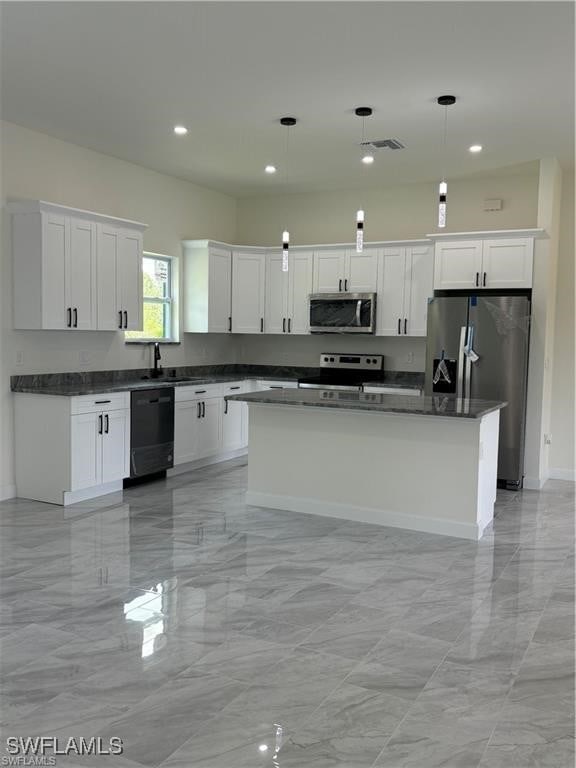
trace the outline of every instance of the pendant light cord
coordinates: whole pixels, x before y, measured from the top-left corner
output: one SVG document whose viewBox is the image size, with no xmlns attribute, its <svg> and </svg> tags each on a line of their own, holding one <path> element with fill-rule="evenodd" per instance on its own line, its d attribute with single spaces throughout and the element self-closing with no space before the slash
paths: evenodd
<svg viewBox="0 0 576 768">
<path fill-rule="evenodd" d="M 443 142 L 442 154 L 443 160 L 443 164 L 442 181 L 445 182 L 446 180 L 446 169 L 447 147 L 447 121 L 448 107 L 446 104 L 444 107 L 444 119 Z"/>
</svg>

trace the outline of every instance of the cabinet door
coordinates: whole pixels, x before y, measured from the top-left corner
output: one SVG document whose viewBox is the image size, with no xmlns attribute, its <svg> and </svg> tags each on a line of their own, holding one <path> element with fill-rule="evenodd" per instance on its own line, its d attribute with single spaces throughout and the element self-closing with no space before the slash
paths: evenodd
<svg viewBox="0 0 576 768">
<path fill-rule="evenodd" d="M 268 254 L 266 268 L 266 305 L 265 332 L 271 334 L 287 333 L 288 319 L 288 299 L 289 281 L 293 275 L 282 271 L 282 253 L 277 250 Z"/>
<path fill-rule="evenodd" d="M 128 410 L 118 410 L 103 413 L 102 456 L 102 483 L 110 482 L 123 479 L 129 475 L 129 446 L 130 442 L 129 431 L 129 421 L 130 415 Z"/>
<path fill-rule="evenodd" d="M 231 331 L 231 321 L 232 311 L 231 307 L 232 283 L 232 257 L 230 251 L 218 248 L 210 248 L 208 268 L 208 332 L 223 333 Z"/>
<path fill-rule="evenodd" d="M 218 398 L 212 398 L 202 401 L 202 416 L 200 419 L 199 454 L 201 457 L 214 455 L 219 452 L 221 445 L 221 426 L 222 400 L 219 396 Z"/>
<path fill-rule="evenodd" d="M 254 334 L 263 332 L 265 307 L 265 277 L 266 255 L 259 253 L 246 253 L 240 252 L 233 254 L 232 281 L 232 330 L 236 333 Z"/>
<path fill-rule="evenodd" d="M 346 253 L 346 263 L 345 290 L 351 292 L 376 292 L 377 286 L 378 250 L 373 248 L 366 248 L 362 253 L 358 253 L 354 250 L 349 249 Z"/>
<path fill-rule="evenodd" d="M 232 401 L 223 401 L 222 418 L 222 450 L 226 452 L 240 449 L 244 447 L 245 443 L 245 427 L 244 423 L 245 419 L 245 403 Z"/>
<path fill-rule="evenodd" d="M 102 437 L 99 432 L 101 423 L 101 414 L 92 413 L 73 415 L 71 419 L 71 491 L 92 487 L 101 484 L 102 470 L 102 456 L 101 441 Z"/>
<path fill-rule="evenodd" d="M 200 415 L 201 411 L 201 405 L 199 401 L 184 401 L 175 403 L 175 423 L 174 446 L 174 464 L 176 465 L 196 460 L 199 456 L 200 425 L 201 421 Z"/>
<path fill-rule="evenodd" d="M 433 294 L 433 283 L 434 261 L 431 247 L 412 247 L 407 249 L 406 258 L 406 276 L 404 310 L 404 317 L 406 322 L 402 321 L 402 331 L 411 336 L 426 337 L 428 300 Z"/>
<path fill-rule="evenodd" d="M 533 240 L 529 238 L 520 238 L 518 239 L 496 239 L 483 241 L 482 280 L 482 287 L 491 288 L 530 288 L 532 284 L 533 256 Z"/>
<path fill-rule="evenodd" d="M 434 289 L 469 289 L 479 286 L 482 269 L 482 241 L 455 241 L 453 242 L 437 243 L 435 249 L 434 282 Z"/>
<path fill-rule="evenodd" d="M 403 332 L 404 304 L 404 294 L 406 279 L 406 257 L 405 248 L 384 248 L 380 257 L 378 273 L 377 318 L 377 326 L 376 331 L 377 335 L 396 336 Z"/>
<path fill-rule="evenodd" d="M 346 268 L 346 253 L 345 249 L 328 249 L 314 252 L 314 270 L 313 293 L 332 293 L 344 290 L 344 283 Z"/>
<path fill-rule="evenodd" d="M 117 263 L 119 243 L 119 229 L 104 225 L 98 225 L 97 258 L 96 280 L 97 290 L 97 330 L 118 330 L 123 324 L 119 315 L 117 284 Z"/>
<path fill-rule="evenodd" d="M 69 259 L 70 241 L 70 232 L 69 221 L 67 217 L 54 214 L 42 214 L 42 221 L 42 329 L 64 329 L 68 327 L 69 312 L 70 305 L 66 303 L 66 266 Z"/>
<path fill-rule="evenodd" d="M 128 587 L 130 576 L 130 558 L 129 515 L 130 505 L 124 504 L 102 511 L 98 516 L 100 527 L 99 546 L 100 544 L 99 559 L 102 570 L 101 579 L 103 585 L 112 585 L 120 587 Z"/>
<path fill-rule="evenodd" d="M 124 330 L 142 330 L 143 324 L 143 286 L 142 263 L 142 235 L 138 232 L 126 230 L 122 230 L 119 235 L 117 263 L 117 310 L 124 312 Z"/>
<path fill-rule="evenodd" d="M 72 327 L 79 330 L 91 330 L 96 328 L 96 224 L 85 219 L 70 217 L 70 246 L 69 257 L 67 261 L 66 288 L 66 306 L 72 308 Z"/>
<path fill-rule="evenodd" d="M 291 334 L 309 334 L 309 297 L 312 292 L 314 255 L 312 251 L 294 251 L 290 256 L 288 279 L 288 299 L 287 316 L 289 321 L 287 329 Z"/>
</svg>

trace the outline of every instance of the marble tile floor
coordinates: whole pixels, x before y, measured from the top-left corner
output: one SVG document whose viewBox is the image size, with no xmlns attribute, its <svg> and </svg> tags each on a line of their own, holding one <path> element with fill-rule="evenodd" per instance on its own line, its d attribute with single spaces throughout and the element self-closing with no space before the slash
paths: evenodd
<svg viewBox="0 0 576 768">
<path fill-rule="evenodd" d="M 240 459 L 66 508 L 18 499 L 0 503 L 0 758 L 4 757 L 6 736 L 119 737 L 124 745 L 123 756 L 58 757 L 56 765 L 149 768 L 567 768 L 574 765 L 574 485 L 551 480 L 542 492 L 499 492 L 494 528 L 479 543 L 253 507 L 245 505 L 246 464 Z"/>
</svg>

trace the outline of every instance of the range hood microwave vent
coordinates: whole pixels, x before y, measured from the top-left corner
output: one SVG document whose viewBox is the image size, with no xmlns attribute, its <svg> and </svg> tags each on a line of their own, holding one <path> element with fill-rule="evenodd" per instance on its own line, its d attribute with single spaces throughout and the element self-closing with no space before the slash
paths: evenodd
<svg viewBox="0 0 576 768">
<path fill-rule="evenodd" d="M 365 141 L 361 143 L 361 146 L 366 148 L 381 149 L 385 149 L 398 150 L 406 148 L 399 139 L 393 138 L 389 138 L 387 139 Z"/>
</svg>

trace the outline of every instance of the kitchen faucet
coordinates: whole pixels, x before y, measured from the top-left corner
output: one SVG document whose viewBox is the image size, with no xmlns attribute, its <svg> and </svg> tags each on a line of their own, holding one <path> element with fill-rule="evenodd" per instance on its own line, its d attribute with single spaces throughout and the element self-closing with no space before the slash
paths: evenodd
<svg viewBox="0 0 576 768">
<path fill-rule="evenodd" d="M 163 371 L 162 366 L 159 365 L 159 361 L 161 360 L 160 346 L 158 342 L 154 342 L 154 353 L 153 357 L 154 361 L 154 365 L 151 374 L 152 378 L 156 378 L 162 375 Z"/>
</svg>

